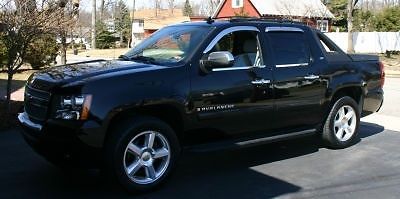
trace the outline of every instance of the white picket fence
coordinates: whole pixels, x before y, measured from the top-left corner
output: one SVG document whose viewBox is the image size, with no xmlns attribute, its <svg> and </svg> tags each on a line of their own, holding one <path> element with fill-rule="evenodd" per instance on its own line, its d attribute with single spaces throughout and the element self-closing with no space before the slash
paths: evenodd
<svg viewBox="0 0 400 199">
<path fill-rule="evenodd" d="M 389 51 L 400 51 L 400 32 L 354 32 L 353 35 L 353 42 L 354 50 L 358 53 L 384 53 L 388 50 Z M 325 33 L 328 37 L 336 43 L 342 50 L 347 51 L 347 40 L 348 32 L 332 32 L 330 33 Z"/>
</svg>

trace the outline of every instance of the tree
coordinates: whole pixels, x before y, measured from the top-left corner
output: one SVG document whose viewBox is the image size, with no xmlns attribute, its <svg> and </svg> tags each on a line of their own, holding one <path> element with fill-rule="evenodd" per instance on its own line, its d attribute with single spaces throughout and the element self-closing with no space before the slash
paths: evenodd
<svg viewBox="0 0 400 199">
<path fill-rule="evenodd" d="M 157 17 L 160 9 L 161 9 L 161 0 L 154 0 L 155 2 L 155 17 Z"/>
<path fill-rule="evenodd" d="M 193 13 L 192 7 L 189 1 L 190 0 L 186 0 L 184 5 L 183 14 L 185 16 L 191 16 Z"/>
<path fill-rule="evenodd" d="M 30 44 L 27 50 L 25 62 L 30 64 L 33 69 L 39 69 L 45 66 L 47 66 L 54 62 L 56 58 L 58 50 L 58 47 L 55 35 L 51 34 L 46 34 L 39 37 L 30 43 Z"/>
<path fill-rule="evenodd" d="M 376 16 L 375 27 L 376 31 L 389 32 L 396 32 L 400 31 L 400 6 L 397 6 L 393 7 L 389 7 L 384 9 Z"/>
<path fill-rule="evenodd" d="M 348 0 L 347 9 L 347 20 L 348 38 L 348 47 L 347 51 L 350 53 L 354 53 L 353 38 L 353 19 L 355 8 L 359 0 Z"/>
<path fill-rule="evenodd" d="M 347 0 L 331 0 L 326 3 L 326 4 L 329 9 L 335 17 L 333 23 L 334 27 L 339 28 L 339 30 L 343 31 L 347 31 Z"/>
<path fill-rule="evenodd" d="M 4 66 L 0 67 L 6 69 L 8 76 L 6 92 L 7 95 L 6 100 L 7 100 L 6 105 L 8 112 L 10 109 L 10 101 L 13 76 L 24 63 L 26 63 L 26 59 L 29 55 L 28 51 L 34 41 L 40 38 L 44 35 L 49 34 L 56 35 L 59 31 L 60 24 L 68 23 L 61 17 L 63 10 L 53 0 L 42 0 L 42 4 L 46 5 L 39 8 L 31 5 L 37 5 L 31 1 L 27 1 L 19 0 L 17 5 L 13 0 L 4 0 L 0 2 L 0 24 L 3 24 L 3 30 L 0 34 L 1 51 L 3 60 L 0 63 Z M 25 2 L 29 4 L 22 4 Z"/>
<path fill-rule="evenodd" d="M 117 3 L 116 7 L 115 18 L 115 28 L 118 33 L 119 33 L 120 37 L 120 42 L 122 43 L 124 38 L 129 38 L 130 36 L 130 26 L 131 28 L 130 22 L 131 24 L 130 20 L 129 11 L 127 6 L 123 0 L 119 0 Z"/>
<path fill-rule="evenodd" d="M 171 16 L 175 15 L 174 14 L 175 2 L 175 0 L 168 0 L 168 7 L 170 15 Z"/>
<path fill-rule="evenodd" d="M 112 32 L 109 32 L 105 23 L 101 21 L 97 21 L 96 24 L 96 33 L 97 31 L 95 42 L 96 42 L 96 46 L 101 49 L 107 49 L 113 47 L 114 47 L 115 42 L 116 40 Z"/>
</svg>

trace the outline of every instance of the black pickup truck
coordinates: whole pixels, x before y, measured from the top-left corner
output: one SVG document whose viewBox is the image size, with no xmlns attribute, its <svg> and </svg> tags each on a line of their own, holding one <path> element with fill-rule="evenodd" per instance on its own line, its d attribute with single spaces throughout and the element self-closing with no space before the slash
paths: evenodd
<svg viewBox="0 0 400 199">
<path fill-rule="evenodd" d="M 184 23 L 165 27 L 116 60 L 98 60 L 53 67 L 35 73 L 28 79 L 25 90 L 25 101 L 24 112 L 17 117 L 24 128 L 23 135 L 32 148 L 51 162 L 61 166 L 93 166 L 102 168 L 110 176 L 130 191 L 150 190 L 165 180 L 178 160 L 181 149 L 203 150 L 214 150 L 227 147 L 240 147 L 309 135 L 319 135 L 329 148 L 345 148 L 356 141 L 361 117 L 378 111 L 383 101 L 384 69 L 377 56 L 346 54 L 321 32 L 302 24 L 246 19 L 232 19 L 202 22 Z"/>
</svg>

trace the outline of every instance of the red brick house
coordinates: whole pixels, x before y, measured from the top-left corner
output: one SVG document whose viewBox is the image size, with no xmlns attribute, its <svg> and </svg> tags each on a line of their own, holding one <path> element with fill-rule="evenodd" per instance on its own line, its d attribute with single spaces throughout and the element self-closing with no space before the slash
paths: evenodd
<svg viewBox="0 0 400 199">
<path fill-rule="evenodd" d="M 315 27 L 324 32 L 329 32 L 334 16 L 320 0 L 222 0 L 219 4 L 213 15 L 214 18 L 227 18 L 237 16 L 242 16 L 277 19 L 285 19 L 303 22 L 310 26 Z"/>
</svg>

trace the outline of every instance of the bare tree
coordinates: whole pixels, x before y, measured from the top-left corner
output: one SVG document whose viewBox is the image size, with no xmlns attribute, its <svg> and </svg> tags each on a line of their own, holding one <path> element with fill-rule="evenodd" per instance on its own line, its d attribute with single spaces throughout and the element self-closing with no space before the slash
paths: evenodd
<svg viewBox="0 0 400 199">
<path fill-rule="evenodd" d="M 64 10 L 51 0 L 42 0 L 45 6 L 39 8 L 35 6 L 32 8 L 32 1 L 19 1 L 17 5 L 11 0 L 3 0 L 0 4 L 0 23 L 3 27 L 0 33 L 0 42 L 4 50 L 5 59 L 4 62 L 0 62 L 0 64 L 4 64 L 2 67 L 6 68 L 8 76 L 6 92 L 7 94 L 7 108 L 9 111 L 10 107 L 11 88 L 13 76 L 24 63 L 27 56 L 27 51 L 30 44 L 35 40 L 41 37 L 41 36 L 50 34 L 56 36 L 60 31 L 60 27 L 64 27 L 68 23 L 70 23 L 69 19 L 62 17 Z"/>
<path fill-rule="evenodd" d="M 105 0 L 101 0 L 100 7 L 99 19 L 102 20 L 104 16 L 105 8 Z"/>
<path fill-rule="evenodd" d="M 175 4 L 175 0 L 168 0 L 168 7 L 170 15 L 173 16 L 174 14 Z"/>
<path fill-rule="evenodd" d="M 350 53 L 354 53 L 353 38 L 353 19 L 355 8 L 359 0 L 348 0 L 347 11 L 347 19 L 348 37 L 348 47 L 347 51 Z"/>
<path fill-rule="evenodd" d="M 92 0 L 92 11 L 91 15 L 92 13 L 91 28 L 91 49 L 96 49 L 96 0 Z"/>
<path fill-rule="evenodd" d="M 158 17 L 159 10 L 161 9 L 161 0 L 154 0 L 155 5 L 154 9 L 155 7 L 155 17 Z"/>
</svg>

